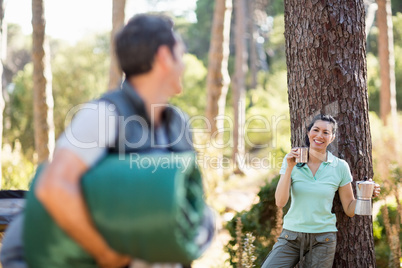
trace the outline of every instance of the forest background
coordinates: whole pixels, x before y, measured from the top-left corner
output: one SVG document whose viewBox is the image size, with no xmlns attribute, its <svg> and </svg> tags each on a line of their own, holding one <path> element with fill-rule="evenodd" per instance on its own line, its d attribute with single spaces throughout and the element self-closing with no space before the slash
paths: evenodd
<svg viewBox="0 0 402 268">
<path fill-rule="evenodd" d="M 283 0 L 264 1 L 263 9 L 255 13 L 258 18 L 255 47 L 258 57 L 254 63 L 257 67 L 256 81 L 253 81 L 252 67 L 246 75 L 245 110 L 245 121 L 250 120 L 245 135 L 249 142 L 245 142 L 246 157 L 237 173 L 232 157 L 232 146 L 226 146 L 223 151 L 224 165 L 215 169 L 211 163 L 200 162 L 204 174 L 207 199 L 217 212 L 219 235 L 212 248 L 202 259 L 195 263 L 194 267 L 239 267 L 242 240 L 235 236 L 235 223 L 240 215 L 245 228 L 239 232 L 250 231 L 253 237 L 246 238 L 252 240 L 259 236 L 251 230 L 261 228 L 252 224 L 256 222 L 255 208 L 266 196 L 272 196 L 272 191 L 284 156 L 290 149 L 290 126 L 284 28 L 284 11 Z M 27 189 L 38 162 L 34 139 L 33 96 L 33 66 L 31 56 L 32 46 L 31 35 L 22 33 L 21 25 L 9 23 L 6 30 L 7 49 L 3 53 L 3 95 L 5 102 L 3 126 L 2 178 L 1 189 Z M 70 110 L 80 104 L 97 97 L 106 91 L 109 80 L 110 52 L 110 31 L 105 31 L 87 35 L 76 42 L 70 42 L 49 36 L 54 114 L 55 136 L 59 136 L 69 122 L 65 117 Z M 392 265 L 393 254 L 390 247 L 391 235 L 387 234 L 381 206 L 386 203 L 388 208 L 390 224 L 397 227 L 396 233 L 400 236 L 399 192 L 395 194 L 392 190 L 397 188 L 402 178 L 402 164 L 399 156 L 388 153 L 402 147 L 402 141 L 394 138 L 391 128 L 384 126 L 380 116 L 380 73 L 378 54 L 378 29 L 375 19 L 368 29 L 366 50 L 371 136 L 372 134 L 374 180 L 383 185 L 383 196 L 375 202 L 374 233 L 378 268 Z M 205 115 L 207 107 L 207 75 L 208 59 L 215 0 L 198 0 L 194 11 L 178 15 L 173 12 L 165 12 L 174 17 L 176 26 L 187 46 L 185 60 L 187 67 L 183 78 L 184 93 L 172 99 L 172 103 L 179 106 L 192 117 Z M 396 98 L 398 117 L 398 125 L 402 127 L 402 3 L 396 0 L 391 2 L 394 40 Z M 248 253 L 258 259 L 269 251 L 273 241 L 266 241 L 257 245 Z M 232 85 L 229 89 L 226 99 L 225 116 L 233 118 L 234 110 Z M 231 77 L 235 72 L 235 39 L 231 38 L 228 68 Z M 204 161 L 222 153 L 214 148 L 199 149 L 199 154 Z M 233 125 L 225 124 L 224 140 L 231 144 Z M 207 137 L 201 133 L 195 133 L 195 140 L 201 145 Z M 203 130 L 202 121 L 193 120 L 193 127 Z M 149 8 L 158 2 L 170 2 L 150 0 Z M 231 27 L 231 36 L 235 34 L 235 28 Z M 252 38 L 248 35 L 248 45 Z M 267 225 L 269 233 L 272 225 Z M 400 259 L 400 240 L 398 239 Z"/>
</svg>

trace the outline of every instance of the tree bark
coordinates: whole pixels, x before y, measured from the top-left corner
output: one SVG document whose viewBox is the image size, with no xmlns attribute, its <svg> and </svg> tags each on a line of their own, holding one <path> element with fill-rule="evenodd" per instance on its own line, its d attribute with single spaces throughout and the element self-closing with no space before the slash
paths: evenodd
<svg viewBox="0 0 402 268">
<path fill-rule="evenodd" d="M 211 125 L 211 132 L 214 138 L 221 143 L 222 137 L 223 122 L 224 121 L 218 118 L 225 115 L 226 98 L 230 81 L 228 70 L 229 48 L 232 5 L 232 0 L 217 0 L 215 3 L 210 46 L 208 64 L 207 87 L 207 97 L 206 116 Z"/>
<path fill-rule="evenodd" d="M 37 153 L 37 159 L 39 163 L 50 159 L 54 149 L 55 139 L 53 117 L 53 107 L 54 105 L 52 93 L 52 77 L 50 65 L 50 60 L 49 45 L 45 39 L 45 29 L 44 6 L 43 0 L 32 0 L 32 22 L 33 30 L 32 37 L 33 43 L 32 47 L 33 75 L 34 129 L 35 148 Z"/>
<path fill-rule="evenodd" d="M 372 151 L 368 112 L 367 76 L 366 59 L 365 14 L 363 0 L 352 1 L 344 0 L 337 1 L 333 0 L 322 1 L 314 0 L 285 0 L 285 26 L 286 56 L 288 71 L 288 86 L 291 127 L 291 136 L 292 146 L 299 146 L 303 144 L 306 132 L 306 126 L 315 114 L 322 113 L 332 114 L 337 120 L 339 125 L 337 137 L 329 148 L 334 154 L 347 161 L 350 167 L 354 180 L 352 184 L 355 192 L 355 182 L 361 180 L 364 176 L 373 177 L 371 150 Z M 343 211 L 338 194 L 335 195 L 333 209 L 337 217 L 338 238 L 334 267 L 351 267 L 375 267 L 375 259 L 372 222 L 372 217 L 364 216 L 356 216 L 350 219 Z"/>
<path fill-rule="evenodd" d="M 114 38 L 117 32 L 121 29 L 124 24 L 125 16 L 125 10 L 126 0 L 113 0 L 112 21 L 112 25 L 110 53 L 110 64 L 109 77 L 109 81 L 108 90 L 112 90 L 116 88 L 120 85 L 122 78 L 122 71 L 119 65 L 115 52 L 115 47 Z"/>
<path fill-rule="evenodd" d="M 245 123 L 245 78 L 247 71 L 247 52 L 245 35 L 246 31 L 246 6 L 244 0 L 236 0 L 235 13 L 236 14 L 235 21 L 235 52 L 235 71 L 233 85 L 233 97 L 234 119 L 233 140 L 234 138 L 232 158 L 235 164 L 239 164 L 238 160 L 242 159 L 245 153 L 245 131 L 244 127 Z M 235 172 L 239 170 L 240 166 L 236 166 Z"/>
<path fill-rule="evenodd" d="M 397 118 L 396 95 L 395 72 L 395 63 L 393 39 L 393 29 L 391 5 L 391 0 L 377 0 L 378 7 L 377 12 L 377 23 L 379 31 L 378 38 L 378 49 L 380 68 L 381 87 L 380 88 L 380 116 L 385 126 L 391 123 L 391 125 L 396 135 L 397 132 Z"/>
</svg>

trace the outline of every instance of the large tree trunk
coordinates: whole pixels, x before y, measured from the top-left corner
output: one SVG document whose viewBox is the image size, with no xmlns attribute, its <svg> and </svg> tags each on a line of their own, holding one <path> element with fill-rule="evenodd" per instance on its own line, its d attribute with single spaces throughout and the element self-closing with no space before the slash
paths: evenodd
<svg viewBox="0 0 402 268">
<path fill-rule="evenodd" d="M 4 56 L 2 56 L 7 54 L 3 52 L 6 48 L 4 45 L 4 40 L 6 40 L 6 33 L 3 31 L 4 27 L 3 28 L 4 20 L 4 1 L 0 0 L 0 53 L 1 57 L 0 66 L 0 188 L 1 190 L 2 182 L 2 148 L 3 126 L 3 113 L 5 106 L 5 102 L 3 96 L 3 78 L 2 80 L 3 72 L 4 67 L 3 69 Z"/>
<path fill-rule="evenodd" d="M 306 125 L 315 114 L 322 113 L 330 113 L 338 120 L 339 126 L 337 138 L 329 149 L 336 155 L 347 161 L 351 169 L 354 180 L 353 186 L 355 190 L 355 182 L 366 176 L 373 177 L 371 148 L 371 138 L 368 113 L 368 100 L 366 80 L 366 61 L 365 14 L 363 0 L 352 1 L 346 0 L 334 1 L 300 0 L 285 0 L 285 25 L 286 55 L 288 71 L 288 84 L 291 126 L 292 131 L 291 136 L 292 146 L 302 146 L 306 132 Z M 354 267 L 375 267 L 375 257 L 371 216 L 356 216 L 350 219 L 343 210 L 337 193 L 332 207 L 337 217 L 338 238 L 334 267 Z"/>
<path fill-rule="evenodd" d="M 391 5 L 391 0 L 377 0 L 378 7 L 377 14 L 377 23 L 379 31 L 378 38 L 378 50 L 380 66 L 380 76 L 381 80 L 380 95 L 380 116 L 385 126 L 389 124 L 389 120 L 396 134 L 397 132 L 397 114 L 396 95 L 395 72 L 395 63 L 393 39 L 393 29 Z"/>
<path fill-rule="evenodd" d="M 206 116 L 211 125 L 211 133 L 216 134 L 214 138 L 221 143 L 222 137 L 223 121 L 220 117 L 225 115 L 226 97 L 230 81 L 228 70 L 229 48 L 232 7 L 232 0 L 217 0 L 215 3 L 210 46 L 208 64 L 207 87 L 207 97 Z"/>
<path fill-rule="evenodd" d="M 109 80 L 109 84 L 108 86 L 109 90 L 114 89 L 120 85 L 122 78 L 122 72 L 116 57 L 115 50 L 114 38 L 117 32 L 121 29 L 124 24 L 125 16 L 125 10 L 126 0 L 113 0 L 112 23 L 111 41 L 110 52 L 110 61 Z"/>
<path fill-rule="evenodd" d="M 233 147 L 232 158 L 235 164 L 239 164 L 241 159 L 243 159 L 245 152 L 245 128 L 244 130 L 245 122 L 245 79 L 247 71 L 247 52 L 245 35 L 246 31 L 246 6 L 244 0 L 236 0 L 235 13 L 236 14 L 235 21 L 235 69 L 233 85 L 233 106 L 234 112 Z M 239 171 L 240 166 L 236 166 L 236 171 Z"/>
<path fill-rule="evenodd" d="M 44 8 L 44 4 L 43 0 L 32 0 L 32 23 L 33 29 L 32 38 L 33 42 L 32 51 L 32 57 L 34 69 L 33 72 L 33 88 L 34 124 L 35 146 L 38 158 L 38 162 L 42 162 L 48 160 L 53 152 L 54 148 L 55 140 L 53 117 L 52 75 L 50 65 L 50 60 L 49 45 L 45 39 L 45 29 Z"/>
</svg>

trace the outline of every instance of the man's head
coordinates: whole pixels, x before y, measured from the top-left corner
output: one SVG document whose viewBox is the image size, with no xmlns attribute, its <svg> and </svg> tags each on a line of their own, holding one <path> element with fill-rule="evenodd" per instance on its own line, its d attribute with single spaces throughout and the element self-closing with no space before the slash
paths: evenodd
<svg viewBox="0 0 402 268">
<path fill-rule="evenodd" d="M 152 69 L 155 55 L 158 51 L 159 47 L 164 46 L 168 47 L 174 58 L 175 55 L 174 48 L 177 41 L 173 31 L 173 23 L 171 19 L 167 17 L 156 15 L 141 14 L 133 17 L 121 31 L 116 36 L 115 41 L 116 53 L 121 67 L 127 78 L 133 76 L 149 72 Z"/>
</svg>

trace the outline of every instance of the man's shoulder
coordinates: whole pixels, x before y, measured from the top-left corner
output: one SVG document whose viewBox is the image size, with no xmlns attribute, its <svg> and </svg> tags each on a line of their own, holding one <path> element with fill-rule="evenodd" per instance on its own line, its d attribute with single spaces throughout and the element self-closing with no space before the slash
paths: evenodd
<svg viewBox="0 0 402 268">
<path fill-rule="evenodd" d="M 110 90 L 104 93 L 97 99 L 94 101 L 101 102 L 108 102 L 113 103 L 117 101 L 124 100 L 124 94 L 123 94 L 121 89 L 115 88 L 117 89 Z"/>
<path fill-rule="evenodd" d="M 189 116 L 189 115 L 180 108 L 172 104 L 168 103 L 167 105 L 166 103 L 166 108 L 165 110 L 166 116 L 171 117 L 169 118 L 179 120 L 184 121 L 188 121 L 190 117 Z"/>
</svg>

